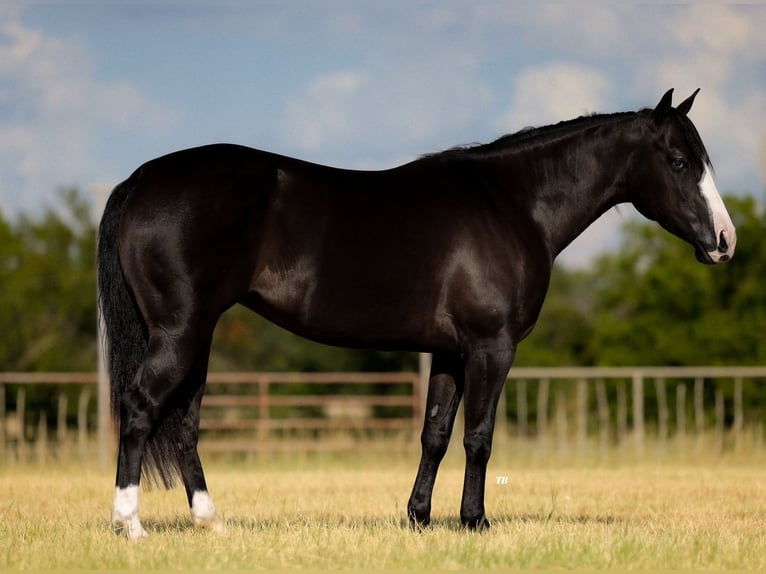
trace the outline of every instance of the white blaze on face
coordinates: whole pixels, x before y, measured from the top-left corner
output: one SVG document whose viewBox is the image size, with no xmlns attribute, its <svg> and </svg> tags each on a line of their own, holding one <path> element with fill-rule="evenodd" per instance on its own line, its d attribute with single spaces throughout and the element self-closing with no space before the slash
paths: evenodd
<svg viewBox="0 0 766 574">
<path fill-rule="evenodd" d="M 700 192 L 706 200 L 711 213 L 717 242 L 721 244 L 721 238 L 725 239 L 727 247 L 725 251 L 714 250 L 707 253 L 715 263 L 730 259 L 734 254 L 736 242 L 736 231 L 722 199 L 718 191 L 709 165 L 706 165 L 701 179 L 699 185 Z"/>
</svg>

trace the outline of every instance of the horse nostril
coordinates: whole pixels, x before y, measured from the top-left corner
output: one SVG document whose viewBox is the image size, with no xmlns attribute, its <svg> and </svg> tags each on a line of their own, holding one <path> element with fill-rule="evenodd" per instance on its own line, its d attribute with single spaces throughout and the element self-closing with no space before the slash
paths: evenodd
<svg viewBox="0 0 766 574">
<path fill-rule="evenodd" d="M 719 242 L 717 247 L 718 251 L 724 253 L 728 251 L 728 244 L 725 237 L 725 232 L 721 231 L 719 235 Z"/>
</svg>

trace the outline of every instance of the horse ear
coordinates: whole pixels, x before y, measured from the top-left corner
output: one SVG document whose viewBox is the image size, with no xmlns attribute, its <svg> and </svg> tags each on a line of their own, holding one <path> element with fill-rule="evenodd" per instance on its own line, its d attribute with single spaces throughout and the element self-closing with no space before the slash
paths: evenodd
<svg viewBox="0 0 766 574">
<path fill-rule="evenodd" d="M 652 115 L 653 119 L 656 124 L 660 124 L 671 108 L 672 104 L 673 87 L 665 93 L 653 111 Z"/>
<path fill-rule="evenodd" d="M 692 95 L 685 100 L 679 105 L 677 107 L 678 112 L 685 116 L 687 115 L 691 108 L 693 103 L 696 96 L 700 90 L 698 87 L 692 94 Z"/>
</svg>

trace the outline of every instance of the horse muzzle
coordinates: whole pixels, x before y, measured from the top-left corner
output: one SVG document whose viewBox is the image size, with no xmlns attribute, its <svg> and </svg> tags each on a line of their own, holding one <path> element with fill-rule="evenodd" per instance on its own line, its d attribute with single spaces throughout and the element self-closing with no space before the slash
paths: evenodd
<svg viewBox="0 0 766 574">
<path fill-rule="evenodd" d="M 714 250 L 709 251 L 698 242 L 695 244 L 695 253 L 697 260 L 703 263 L 712 265 L 728 261 L 732 258 L 735 250 L 736 242 L 736 233 L 733 227 L 721 230 L 718 234 L 717 245 Z"/>
</svg>

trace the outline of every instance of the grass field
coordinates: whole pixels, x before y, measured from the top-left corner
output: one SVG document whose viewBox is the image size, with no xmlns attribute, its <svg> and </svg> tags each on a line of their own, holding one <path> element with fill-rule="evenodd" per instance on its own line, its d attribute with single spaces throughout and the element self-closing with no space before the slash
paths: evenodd
<svg viewBox="0 0 766 574">
<path fill-rule="evenodd" d="M 134 544 L 112 533 L 109 522 L 113 491 L 113 469 L 79 469 L 73 466 L 4 465 L 0 470 L 0 569 L 103 569 L 382 568 L 445 569 L 463 568 L 698 569 L 766 570 L 766 461 L 760 453 L 684 456 L 665 455 L 586 457 L 497 453 L 490 464 L 487 491 L 487 510 L 493 529 L 480 535 L 459 528 L 458 510 L 462 481 L 462 459 L 453 447 L 438 477 L 433 506 L 434 525 L 421 533 L 407 527 L 404 511 L 417 464 L 417 453 L 382 456 L 264 457 L 262 462 L 208 464 L 208 483 L 227 528 L 223 534 L 193 530 L 182 490 L 141 492 L 141 515 L 151 538 Z M 507 477 L 507 483 L 499 485 L 496 477 Z"/>
</svg>

